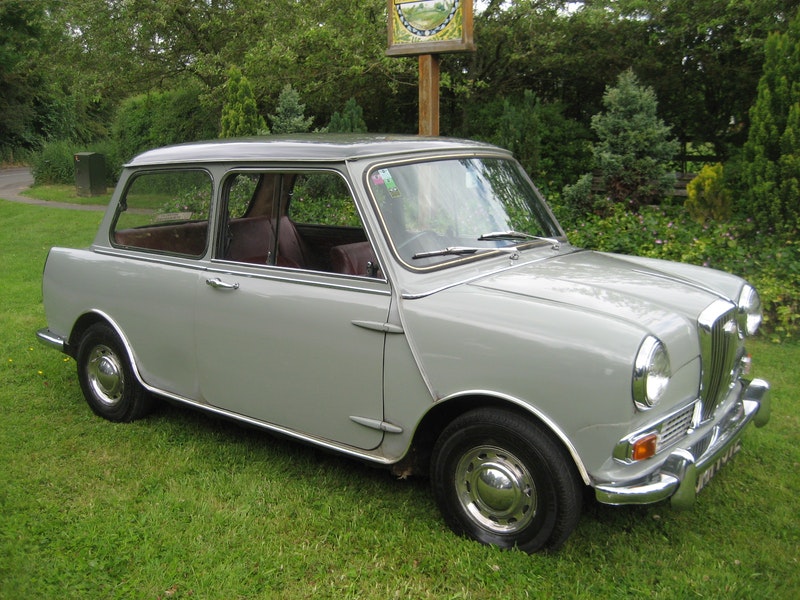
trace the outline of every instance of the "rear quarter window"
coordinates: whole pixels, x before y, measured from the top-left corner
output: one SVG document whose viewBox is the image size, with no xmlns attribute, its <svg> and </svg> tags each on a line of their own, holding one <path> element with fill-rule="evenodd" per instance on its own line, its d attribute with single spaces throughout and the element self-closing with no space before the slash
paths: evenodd
<svg viewBox="0 0 800 600">
<path fill-rule="evenodd" d="M 213 188 L 210 174 L 201 170 L 171 170 L 159 172 L 146 172 L 135 176 L 128 186 L 120 203 L 120 210 L 110 234 L 112 245 L 161 253 L 198 257 L 205 254 L 209 236 L 208 227 Z"/>
</svg>

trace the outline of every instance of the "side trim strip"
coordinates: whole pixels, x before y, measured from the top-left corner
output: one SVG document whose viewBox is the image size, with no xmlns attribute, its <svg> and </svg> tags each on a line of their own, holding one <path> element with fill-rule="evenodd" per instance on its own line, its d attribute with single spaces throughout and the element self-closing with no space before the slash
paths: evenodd
<svg viewBox="0 0 800 600">
<path fill-rule="evenodd" d="M 394 458 L 376 455 L 363 450 L 339 444 L 317 437 L 299 433 L 290 429 L 248 417 L 209 405 L 200 403 L 144 384 L 148 391 L 194 408 L 262 429 L 283 435 L 352 457 L 384 465 L 392 465 L 403 457 Z"/>
</svg>

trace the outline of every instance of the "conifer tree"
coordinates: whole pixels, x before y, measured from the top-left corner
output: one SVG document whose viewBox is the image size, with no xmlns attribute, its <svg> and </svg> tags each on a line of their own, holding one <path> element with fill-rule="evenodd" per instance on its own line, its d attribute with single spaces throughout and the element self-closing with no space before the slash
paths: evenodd
<svg viewBox="0 0 800 600">
<path fill-rule="evenodd" d="M 616 86 L 607 88 L 603 98 L 604 112 L 593 116 L 591 125 L 599 140 L 593 149 L 595 164 L 601 172 L 607 194 L 612 201 L 628 203 L 633 210 L 637 210 L 640 205 L 655 202 L 669 193 L 674 186 L 674 175 L 667 170 L 668 163 L 675 155 L 679 148 L 678 142 L 670 137 L 670 128 L 656 115 L 657 101 L 652 88 L 641 86 L 633 72 L 629 69 L 619 76 Z"/>
<path fill-rule="evenodd" d="M 269 133 L 265 119 L 259 114 L 252 87 L 247 79 L 238 68 L 234 67 L 229 71 L 224 105 L 222 111 L 220 138 L 236 137 L 258 135 Z"/>
<path fill-rule="evenodd" d="M 283 89 L 278 99 L 278 104 L 275 114 L 269 115 L 272 122 L 272 131 L 276 134 L 303 133 L 309 131 L 313 118 L 304 118 L 305 105 L 300 102 L 299 93 L 288 83 Z"/>
<path fill-rule="evenodd" d="M 751 124 L 743 155 L 742 183 L 740 212 L 752 218 L 760 231 L 796 232 L 800 223 L 800 18 L 795 18 L 786 34 L 771 34 L 766 41 L 763 71 L 758 87 L 757 99 L 750 112 Z"/>
<path fill-rule="evenodd" d="M 332 115 L 331 120 L 326 130 L 331 133 L 363 133 L 367 132 L 367 126 L 363 117 L 363 110 L 358 104 L 354 98 L 350 98 L 346 103 L 341 115 L 338 111 Z"/>
</svg>

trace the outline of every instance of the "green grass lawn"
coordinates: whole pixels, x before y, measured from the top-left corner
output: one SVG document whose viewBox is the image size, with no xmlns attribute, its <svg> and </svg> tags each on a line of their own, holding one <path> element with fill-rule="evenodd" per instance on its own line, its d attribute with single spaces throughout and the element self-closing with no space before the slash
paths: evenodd
<svg viewBox="0 0 800 600">
<path fill-rule="evenodd" d="M 0 598 L 176 598 L 215 599 L 262 598 L 589 598 L 701 598 L 794 599 L 800 591 L 800 424 L 800 346 L 753 343 L 755 374 L 773 382 L 773 419 L 766 428 L 746 432 L 743 452 L 702 492 L 694 511 L 676 513 L 666 505 L 615 508 L 589 504 L 573 537 L 557 554 L 529 556 L 518 552 L 503 552 L 455 537 L 441 521 L 424 479 L 396 480 L 385 472 L 181 408 L 164 406 L 147 419 L 131 424 L 114 424 L 93 416 L 81 396 L 73 361 L 35 342 L 35 330 L 45 325 L 39 280 L 47 251 L 52 245 L 88 246 L 102 213 L 50 209 L 0 201 L 0 482 Z"/>
<path fill-rule="evenodd" d="M 111 198 L 113 192 L 113 188 L 109 188 L 106 194 L 87 197 L 77 196 L 76 185 L 53 184 L 32 187 L 22 192 L 23 196 L 51 202 L 62 202 L 74 204 L 91 205 L 107 205 Z"/>
</svg>

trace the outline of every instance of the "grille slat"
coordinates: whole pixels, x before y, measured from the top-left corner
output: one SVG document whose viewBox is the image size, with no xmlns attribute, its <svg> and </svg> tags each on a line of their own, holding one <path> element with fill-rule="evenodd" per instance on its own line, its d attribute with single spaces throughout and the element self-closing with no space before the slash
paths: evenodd
<svg viewBox="0 0 800 600">
<path fill-rule="evenodd" d="M 659 437 L 659 450 L 669 447 L 675 442 L 683 437 L 690 428 L 692 424 L 692 419 L 694 411 L 694 404 L 687 407 L 662 424 Z"/>
<path fill-rule="evenodd" d="M 738 354 L 739 340 L 735 317 L 736 306 L 729 301 L 719 300 L 704 310 L 698 321 L 700 334 L 702 366 L 702 382 L 701 397 L 703 404 L 702 417 L 704 421 L 712 417 L 718 405 L 723 399 L 733 380 Z"/>
</svg>

